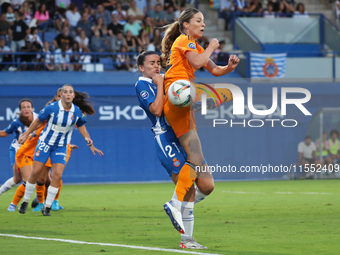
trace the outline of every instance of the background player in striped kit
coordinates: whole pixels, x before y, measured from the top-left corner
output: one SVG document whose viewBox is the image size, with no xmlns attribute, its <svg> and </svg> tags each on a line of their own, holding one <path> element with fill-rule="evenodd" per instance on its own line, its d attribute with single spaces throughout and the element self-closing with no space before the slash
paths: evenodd
<svg viewBox="0 0 340 255">
<path fill-rule="evenodd" d="M 9 149 L 10 153 L 10 160 L 13 171 L 13 177 L 9 178 L 0 188 L 0 195 L 10 189 L 16 184 L 20 183 L 22 179 L 20 173 L 17 172 L 17 168 L 15 162 L 15 155 L 20 146 L 18 139 L 21 134 L 27 130 L 29 125 L 37 118 L 37 114 L 33 112 L 33 102 L 29 99 L 22 99 L 19 103 L 19 107 L 20 113 L 18 118 L 12 121 L 10 125 L 4 130 L 0 130 L 0 137 L 6 137 L 10 134 L 15 133 L 15 137 L 12 142 Z"/>
<path fill-rule="evenodd" d="M 24 199 L 18 211 L 21 213 L 26 213 L 29 200 L 34 190 L 36 182 L 44 166 L 50 156 L 52 167 L 52 179 L 51 184 L 48 189 L 48 193 L 45 206 L 42 210 L 43 216 L 50 216 L 51 205 L 58 192 L 59 183 L 66 164 L 66 154 L 67 146 L 70 142 L 74 127 L 77 125 L 79 131 L 89 146 L 93 144 L 85 127 L 86 120 L 82 112 L 90 115 L 94 115 L 94 110 L 89 101 L 85 100 L 88 97 L 78 97 L 79 100 L 75 100 L 75 93 L 76 93 L 71 85 L 66 84 L 62 88 L 62 99 L 59 101 L 51 104 L 42 109 L 38 117 L 31 125 L 27 131 L 19 138 L 19 142 L 23 142 L 32 131 L 42 122 L 47 120 L 47 124 L 43 132 L 40 136 L 35 152 L 32 172 L 27 182 Z M 75 104 L 73 104 L 73 99 Z"/>
</svg>

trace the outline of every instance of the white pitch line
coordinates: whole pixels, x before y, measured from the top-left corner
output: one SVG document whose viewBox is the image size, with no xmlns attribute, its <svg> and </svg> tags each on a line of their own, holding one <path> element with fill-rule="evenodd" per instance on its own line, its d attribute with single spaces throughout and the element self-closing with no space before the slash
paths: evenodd
<svg viewBox="0 0 340 255">
<path fill-rule="evenodd" d="M 296 194 L 313 195 L 332 195 L 335 193 L 319 192 L 275 192 L 272 194 L 276 194 L 289 195 Z M 267 194 L 264 192 L 254 192 L 236 191 L 222 191 L 222 193 L 242 194 Z"/>
<path fill-rule="evenodd" d="M 188 254 L 203 255 L 219 255 L 221 254 L 209 253 L 197 252 L 173 249 L 169 249 L 153 247 L 138 246 L 132 245 L 115 244 L 107 243 L 103 243 L 89 242 L 73 240 L 63 239 L 48 238 L 38 237 L 33 237 L 17 235 L 8 234 L 4 234 L 0 233 L 0 236 L 11 237 L 16 238 L 29 239 L 53 241 L 63 242 L 67 243 L 86 244 L 104 246 L 122 247 L 124 248 L 139 249 L 144 250 L 159 251 Z"/>
</svg>

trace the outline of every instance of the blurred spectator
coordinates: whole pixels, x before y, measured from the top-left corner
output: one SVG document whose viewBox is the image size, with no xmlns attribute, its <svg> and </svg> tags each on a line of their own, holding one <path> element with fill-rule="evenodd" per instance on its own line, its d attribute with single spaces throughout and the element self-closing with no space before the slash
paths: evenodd
<svg viewBox="0 0 340 255">
<path fill-rule="evenodd" d="M 74 41 L 72 36 L 70 36 L 69 28 L 68 27 L 64 27 L 63 29 L 63 33 L 58 34 L 53 41 L 53 44 L 55 48 L 61 48 L 62 44 L 67 44 L 68 46 L 67 50 L 68 49 L 72 47 Z"/>
<path fill-rule="evenodd" d="M 148 14 L 149 17 L 153 19 L 155 25 L 158 26 L 163 26 L 164 24 L 164 13 L 160 4 L 157 4 L 155 7 L 155 9 L 150 10 Z"/>
<path fill-rule="evenodd" d="M 126 23 L 126 18 L 127 16 L 126 11 L 122 10 L 122 7 L 120 3 L 117 3 L 116 6 L 116 11 L 115 9 L 112 13 L 112 18 L 114 17 L 113 15 L 117 15 L 118 21 L 118 23 L 124 26 Z"/>
<path fill-rule="evenodd" d="M 177 21 L 181 13 L 186 9 L 186 5 L 184 1 L 184 4 L 182 1 L 182 5 L 181 3 L 180 8 L 175 11 L 175 20 Z"/>
<path fill-rule="evenodd" d="M 260 0 L 254 0 L 252 1 L 251 1 L 249 6 L 248 8 L 248 12 L 253 13 L 262 13 L 263 10 L 262 5 L 259 1 Z"/>
<path fill-rule="evenodd" d="M 81 19 L 78 21 L 77 26 L 77 30 L 79 34 L 80 32 L 80 31 L 84 30 L 87 37 L 90 38 L 91 38 L 92 34 L 92 24 L 88 19 L 88 14 L 84 12 L 82 15 Z"/>
<path fill-rule="evenodd" d="M 12 52 L 15 52 L 25 46 L 25 39 L 28 37 L 29 33 L 29 28 L 23 20 L 23 15 L 22 13 L 18 13 L 17 18 L 19 19 L 15 21 L 13 26 L 11 28 L 12 32 L 12 36 L 11 47 Z"/>
<path fill-rule="evenodd" d="M 96 30 L 94 34 L 91 38 L 91 42 L 90 47 L 93 52 L 105 52 L 107 49 L 107 39 L 100 35 L 100 34 L 99 30 Z"/>
<path fill-rule="evenodd" d="M 24 3 L 25 0 L 11 0 L 11 4 L 14 10 L 18 11 L 23 3 Z"/>
<path fill-rule="evenodd" d="M 37 33 L 38 33 L 38 29 L 36 27 L 32 27 L 30 30 L 30 34 L 28 36 L 27 40 L 31 42 L 33 44 L 35 43 L 39 45 L 40 46 L 40 50 L 43 46 L 43 44 L 41 39 Z"/>
<path fill-rule="evenodd" d="M 70 58 L 70 61 L 73 67 L 74 72 L 75 71 L 79 71 L 81 67 L 81 64 L 79 64 L 81 55 L 79 53 L 83 52 L 82 51 L 82 50 L 79 46 L 78 42 L 74 42 L 72 48 L 72 53 L 73 53 Z"/>
<path fill-rule="evenodd" d="M 94 10 L 93 10 L 88 6 L 85 5 L 83 8 L 83 13 L 89 14 L 88 15 L 88 21 L 93 24 L 94 22 L 95 24 L 96 20 L 94 14 Z"/>
<path fill-rule="evenodd" d="M 128 16 L 127 22 L 124 27 L 124 33 L 126 34 L 127 31 L 131 31 L 132 35 L 134 36 L 138 36 L 139 32 L 141 28 L 141 27 L 137 21 L 135 21 L 135 17 L 133 16 Z"/>
<path fill-rule="evenodd" d="M 96 2 L 99 2 L 97 3 L 103 5 L 103 7 L 107 10 L 111 12 L 115 9 L 116 1 L 114 0 L 100 0 Z"/>
<path fill-rule="evenodd" d="M 283 2 L 280 2 L 278 6 L 280 6 L 277 8 L 279 8 L 276 12 L 277 16 L 280 17 L 286 17 L 287 15 L 286 7 L 285 6 Z"/>
<path fill-rule="evenodd" d="M 226 55 L 222 52 L 225 45 L 226 44 L 224 40 L 221 40 L 219 43 L 219 48 L 214 51 L 212 55 L 212 60 L 216 63 L 220 65 L 224 65 L 225 63 L 225 58 L 227 55 L 227 59 L 226 63 L 228 63 L 229 54 L 226 53 Z"/>
<path fill-rule="evenodd" d="M 155 28 L 153 34 L 153 42 L 155 46 L 156 50 L 156 51 L 160 51 L 161 48 L 162 38 L 160 30 L 157 28 Z"/>
<path fill-rule="evenodd" d="M 173 23 L 175 21 L 175 17 L 174 8 L 173 6 L 169 6 L 165 12 L 164 15 L 164 23 L 167 24 Z"/>
<path fill-rule="evenodd" d="M 136 3 L 136 7 L 142 10 L 144 15 L 147 13 L 147 1 L 145 0 L 134 0 Z"/>
<path fill-rule="evenodd" d="M 247 1 L 243 0 L 235 0 L 235 11 L 237 14 L 241 14 L 247 12 L 248 12 L 248 6 Z"/>
<path fill-rule="evenodd" d="M 221 16 L 225 21 L 225 28 L 223 29 L 227 30 L 229 29 L 229 25 L 233 17 L 233 15 L 234 5 L 232 0 L 221 0 L 220 3 L 220 10 Z"/>
<path fill-rule="evenodd" d="M 100 4 L 99 6 L 98 4 L 98 8 L 95 15 L 95 19 L 98 21 L 99 18 L 102 18 L 103 20 L 104 25 L 108 25 L 112 22 L 111 13 L 107 10 L 104 9 L 103 5 Z"/>
<path fill-rule="evenodd" d="M 149 17 L 145 17 L 144 22 L 144 29 L 145 29 L 147 34 L 148 34 L 150 40 L 152 38 L 154 29 L 154 25 L 151 18 Z"/>
<path fill-rule="evenodd" d="M 6 20 L 6 13 L 2 13 L 0 17 L 0 36 L 7 36 L 9 32 L 10 27 L 11 27 L 9 23 Z"/>
<path fill-rule="evenodd" d="M 86 48 L 83 50 L 83 55 L 80 56 L 80 60 L 79 62 L 82 66 L 82 70 L 85 71 L 86 71 L 86 65 L 91 63 L 93 59 L 93 56 L 88 54 L 84 54 L 85 53 L 87 53 L 91 51 L 87 48 Z"/>
<path fill-rule="evenodd" d="M 52 71 L 56 68 L 55 67 L 53 64 L 53 56 L 50 51 L 49 46 L 49 42 L 45 41 L 43 44 L 43 47 L 42 52 L 46 54 L 42 55 L 44 54 L 38 54 L 37 56 L 38 62 L 43 63 L 44 63 L 46 70 L 51 71 Z M 41 65 L 37 66 L 40 67 L 40 66 Z"/>
<path fill-rule="evenodd" d="M 70 4 L 71 4 L 71 0 L 55 0 L 56 4 L 56 7 L 60 8 L 67 9 Z"/>
<path fill-rule="evenodd" d="M 118 32 L 123 32 L 124 28 L 123 25 L 119 24 L 118 21 L 118 16 L 117 14 L 113 14 L 112 17 L 112 23 L 109 24 L 107 28 L 109 35 L 111 30 L 114 35 L 117 35 Z"/>
<path fill-rule="evenodd" d="M 19 11 L 24 14 L 24 21 L 28 26 L 30 23 L 32 18 L 31 15 L 31 10 L 28 2 L 25 1 L 21 6 Z"/>
<path fill-rule="evenodd" d="M 116 34 L 116 36 L 114 36 L 113 32 L 112 34 L 112 30 L 109 30 L 110 36 L 109 43 L 109 47 L 112 52 L 118 52 L 121 48 L 122 45 L 125 45 L 125 39 L 122 32 L 121 31 Z"/>
<path fill-rule="evenodd" d="M 130 3 L 129 10 L 128 8 L 127 14 L 128 16 L 132 16 L 135 17 L 136 21 L 137 20 L 140 24 L 144 18 L 144 13 L 141 9 L 137 7 L 136 2 L 133 0 Z"/>
<path fill-rule="evenodd" d="M 332 160 L 330 156 L 329 155 L 328 148 L 329 150 L 329 142 L 327 139 L 327 133 L 325 132 L 323 132 L 322 139 L 322 154 L 323 164 L 327 164 L 327 165 L 332 163 Z M 320 159 L 320 139 L 318 139 L 315 141 L 316 149 L 316 154 L 318 159 Z"/>
<path fill-rule="evenodd" d="M 12 59 L 11 55 L 0 54 L 0 71 L 1 71 L 9 64 L 4 64 L 7 62 L 11 62 L 12 60 Z M 4 36 L 0 36 L 0 53 L 9 52 L 11 52 L 10 48 L 7 46 L 6 45 L 6 41 Z"/>
<path fill-rule="evenodd" d="M 16 19 L 13 9 L 13 7 L 12 6 L 8 6 L 6 16 L 6 20 L 11 26 L 15 23 L 14 22 Z"/>
<path fill-rule="evenodd" d="M 147 48 L 150 43 L 149 36 L 145 29 L 143 29 L 145 28 L 141 29 L 137 38 L 137 42 L 138 46 L 141 46 L 143 50 L 144 49 L 148 49 Z"/>
<path fill-rule="evenodd" d="M 126 33 L 125 38 L 125 44 L 123 44 L 127 47 L 127 51 L 131 52 L 135 52 L 136 50 L 136 43 L 135 39 L 130 30 L 129 29 Z"/>
<path fill-rule="evenodd" d="M 270 2 L 267 4 L 267 8 L 264 12 L 264 17 L 267 18 L 275 18 L 275 13 L 273 11 L 273 4 L 274 3 Z"/>
<path fill-rule="evenodd" d="M 151 10 L 155 9 L 156 5 L 158 5 L 158 3 L 161 7 L 164 6 L 164 0 L 150 0 L 150 8 Z"/>
<path fill-rule="evenodd" d="M 41 30 L 47 31 L 48 27 L 52 24 L 52 22 L 49 18 L 49 13 L 46 8 L 46 6 L 43 2 L 39 7 L 37 11 L 35 13 L 34 17 L 36 21 L 36 26 L 37 24 L 38 29 L 43 29 Z"/>
<path fill-rule="evenodd" d="M 63 43 L 61 47 L 55 51 L 55 55 L 54 59 L 55 63 L 55 70 L 62 71 L 67 71 L 70 69 L 68 68 L 70 61 L 70 56 L 67 51 L 68 49 L 68 44 L 64 43 Z"/>
<path fill-rule="evenodd" d="M 308 166 L 311 164 L 320 164 L 316 157 L 316 147 L 310 136 L 306 136 L 304 141 L 303 141 L 298 144 L 298 148 L 299 158 L 298 165 L 302 165 L 305 169 L 306 173 L 306 178 L 311 177 L 315 174 L 311 171 L 312 168 Z"/>
<path fill-rule="evenodd" d="M 75 41 L 77 42 L 78 48 L 83 49 L 88 47 L 89 42 L 89 38 L 87 36 L 85 31 L 83 30 L 81 30 L 79 36 L 76 36 Z M 75 44 L 76 43 L 73 43 L 73 47 Z"/>
<path fill-rule="evenodd" d="M 33 70 L 34 68 L 33 61 L 37 56 L 37 54 L 23 54 L 25 55 L 21 55 L 20 64 L 21 62 L 21 71 L 29 70 Z M 29 53 L 38 53 L 39 51 L 39 50 L 36 46 L 36 44 L 33 44 L 29 41 L 25 41 L 25 46 L 20 49 L 20 52 Z"/>
<path fill-rule="evenodd" d="M 328 149 L 329 155 L 332 161 L 337 163 L 336 161 L 340 159 L 339 150 L 340 152 L 340 143 L 338 139 L 339 133 L 337 130 L 332 130 L 330 133 L 331 139 L 328 140 L 328 144 L 326 144 L 326 149 Z"/>
<path fill-rule="evenodd" d="M 169 6 L 172 6 L 175 10 L 178 9 L 179 9 L 177 4 L 176 1 L 177 0 L 164 0 L 164 5 L 163 3 L 164 7 L 164 10 L 167 10 Z"/>
<path fill-rule="evenodd" d="M 153 39 L 151 39 L 149 44 L 148 45 L 146 49 L 148 51 L 156 51 L 156 48 L 154 44 Z"/>
<path fill-rule="evenodd" d="M 338 0 L 336 0 L 334 4 L 335 14 L 335 18 L 338 19 L 340 18 L 340 1 Z"/>
<path fill-rule="evenodd" d="M 54 26 L 58 31 L 62 31 L 62 30 L 66 25 L 68 28 L 69 24 L 68 19 L 66 17 L 66 9 L 60 8 L 56 11 L 54 16 L 53 19 Z"/>
<path fill-rule="evenodd" d="M 294 14 L 294 17 L 308 17 L 308 13 L 305 11 L 305 7 L 303 3 L 298 3 L 296 7 L 296 10 Z"/>
<path fill-rule="evenodd" d="M 128 50 L 126 46 L 122 45 L 120 51 L 122 53 L 118 54 L 117 55 L 116 62 L 118 71 L 119 70 L 128 70 L 133 67 L 132 66 L 130 63 L 130 59 L 129 55 L 125 54 Z"/>
<path fill-rule="evenodd" d="M 94 26 L 93 25 L 91 29 L 93 33 L 93 34 L 97 31 L 99 31 L 101 37 L 102 36 L 107 35 L 108 31 L 107 33 L 107 27 L 103 22 L 103 18 L 99 17 L 101 18 L 98 18 L 97 22 Z"/>
<path fill-rule="evenodd" d="M 79 20 L 80 20 L 81 16 L 76 5 L 77 4 L 72 3 L 69 5 L 69 9 L 66 12 L 66 18 L 67 18 L 69 22 L 72 27 L 76 27 Z"/>
<path fill-rule="evenodd" d="M 275 1 L 277 0 L 272 0 L 269 2 L 273 2 L 273 11 L 279 13 L 281 17 L 288 16 L 287 14 L 294 13 L 294 1 L 285 0 Z"/>
</svg>

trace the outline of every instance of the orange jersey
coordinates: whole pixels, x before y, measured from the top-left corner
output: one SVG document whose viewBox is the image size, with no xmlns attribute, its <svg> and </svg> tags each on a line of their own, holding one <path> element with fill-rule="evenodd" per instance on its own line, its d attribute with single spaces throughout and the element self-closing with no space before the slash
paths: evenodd
<svg viewBox="0 0 340 255">
<path fill-rule="evenodd" d="M 181 34 L 175 41 L 172 46 L 169 56 L 165 74 L 164 79 L 164 87 L 166 98 L 167 96 L 167 92 L 170 85 L 174 82 L 178 80 L 182 80 L 194 81 L 195 77 L 194 73 L 195 71 L 186 57 L 186 53 L 190 51 L 197 52 L 199 54 L 203 53 L 204 49 L 192 38 L 185 34 Z"/>
<path fill-rule="evenodd" d="M 190 63 L 186 57 L 186 53 L 190 51 L 198 52 L 196 53 L 200 54 L 204 52 L 203 48 L 197 44 L 195 40 L 187 35 L 181 34 L 175 41 L 171 47 L 171 51 L 169 55 L 167 66 L 164 78 L 165 101 L 164 104 L 164 114 L 168 122 L 171 126 L 175 133 L 177 138 L 178 138 L 190 131 L 191 129 L 196 130 L 196 126 L 194 112 L 190 110 L 190 107 L 184 107 L 182 108 L 172 105 L 168 98 L 168 89 L 172 83 L 178 80 L 185 80 L 193 82 L 195 78 L 194 74 L 195 70 Z"/>
<path fill-rule="evenodd" d="M 36 146 L 39 140 L 39 137 L 44 128 L 45 128 L 46 124 L 40 127 L 28 136 L 27 140 L 24 142 L 18 150 L 15 157 L 17 162 L 21 157 L 26 156 L 33 158 Z"/>
</svg>

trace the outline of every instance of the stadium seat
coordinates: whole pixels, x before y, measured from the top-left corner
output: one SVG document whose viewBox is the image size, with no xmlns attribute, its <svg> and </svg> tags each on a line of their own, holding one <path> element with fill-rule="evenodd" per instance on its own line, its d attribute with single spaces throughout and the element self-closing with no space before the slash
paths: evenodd
<svg viewBox="0 0 340 255">
<path fill-rule="evenodd" d="M 99 64 L 100 63 L 102 63 L 104 66 L 104 70 L 115 70 L 114 66 L 112 65 L 114 64 L 112 58 L 100 58 Z"/>
<path fill-rule="evenodd" d="M 45 32 L 44 35 L 44 41 L 48 41 L 50 44 L 54 41 L 52 40 L 59 34 L 56 32 Z"/>
</svg>

